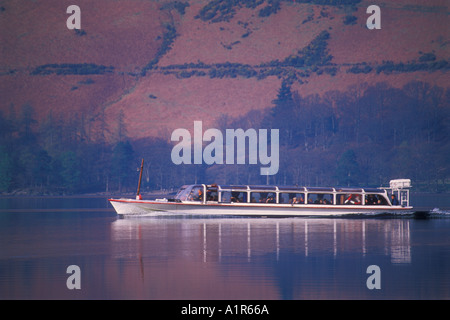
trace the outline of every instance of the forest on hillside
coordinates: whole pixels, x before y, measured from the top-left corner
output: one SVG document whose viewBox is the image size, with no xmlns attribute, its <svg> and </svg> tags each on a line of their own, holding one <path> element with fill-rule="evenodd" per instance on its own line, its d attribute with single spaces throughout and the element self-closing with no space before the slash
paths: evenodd
<svg viewBox="0 0 450 320">
<path fill-rule="evenodd" d="M 57 117 L 51 111 L 40 123 L 36 119 L 33 106 L 29 104 L 19 106 L 11 105 L 9 111 L 0 113 L 0 193 L 73 194 L 103 192 L 136 192 L 141 158 L 145 159 L 142 190 L 171 190 L 187 183 L 204 183 L 310 185 L 374 186 L 387 185 L 392 178 L 411 178 L 416 191 L 450 192 L 450 89 L 413 81 L 400 88 L 395 88 L 381 82 L 374 85 L 362 84 L 349 88 L 347 92 L 332 91 L 322 95 L 302 96 L 292 90 L 288 81 L 284 81 L 278 91 L 278 95 L 267 108 L 234 117 L 222 115 L 214 127 L 223 131 L 228 128 L 280 129 L 280 170 L 273 176 L 260 176 L 260 165 L 241 164 L 207 165 L 174 165 L 171 160 L 171 151 L 175 143 L 169 143 L 171 137 L 134 140 L 127 137 L 126 110 L 119 115 L 116 123 L 106 123 L 104 115 L 71 114 Z"/>
</svg>

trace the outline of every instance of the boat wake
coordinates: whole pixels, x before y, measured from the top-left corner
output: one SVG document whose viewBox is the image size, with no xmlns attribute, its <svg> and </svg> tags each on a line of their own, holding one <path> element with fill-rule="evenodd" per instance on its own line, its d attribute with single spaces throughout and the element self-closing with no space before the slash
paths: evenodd
<svg viewBox="0 0 450 320">
<path fill-rule="evenodd" d="M 409 212 L 390 214 L 392 213 L 381 214 L 377 215 L 378 217 L 395 218 L 409 218 L 422 219 L 443 218 L 450 218 L 450 210 L 446 209 L 435 208 L 431 210 L 427 210 L 409 211 Z"/>
<path fill-rule="evenodd" d="M 437 218 L 450 218 L 450 209 L 434 208 L 430 210 L 425 209 L 423 210 L 416 210 L 401 212 L 391 213 L 385 212 L 387 213 L 364 213 L 353 215 L 349 218 L 367 218 L 371 217 L 378 218 L 414 218 L 418 219 Z M 344 218 L 348 218 L 348 216 L 341 216 Z"/>
<path fill-rule="evenodd" d="M 445 209 L 435 208 L 429 211 L 430 215 L 430 217 L 435 217 L 439 218 L 441 217 L 445 218 L 446 217 L 450 218 L 450 209 Z"/>
</svg>

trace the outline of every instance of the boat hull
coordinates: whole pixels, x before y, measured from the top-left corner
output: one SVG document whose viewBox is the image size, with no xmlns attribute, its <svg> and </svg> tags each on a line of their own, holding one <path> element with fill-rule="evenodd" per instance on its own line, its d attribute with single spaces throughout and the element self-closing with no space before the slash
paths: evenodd
<svg viewBox="0 0 450 320">
<path fill-rule="evenodd" d="M 270 217 L 315 216 L 331 216 L 367 214 L 380 214 L 384 213 L 395 214 L 399 214 L 411 211 L 412 207 L 391 206 L 383 205 L 340 205 L 300 204 L 296 205 L 280 204 L 236 203 L 211 203 L 203 204 L 199 202 L 178 202 L 125 199 L 109 199 L 118 215 L 131 216 L 184 216 L 188 215 L 195 216 L 253 216 L 258 217 L 265 216 Z"/>
</svg>

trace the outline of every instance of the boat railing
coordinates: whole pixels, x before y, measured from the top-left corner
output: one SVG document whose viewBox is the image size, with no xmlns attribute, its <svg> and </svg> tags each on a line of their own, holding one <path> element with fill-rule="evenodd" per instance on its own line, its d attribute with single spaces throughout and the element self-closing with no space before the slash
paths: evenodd
<svg viewBox="0 0 450 320">
<path fill-rule="evenodd" d="M 409 190 L 412 182 L 408 179 L 398 179 L 390 181 L 390 187 L 371 188 L 329 187 L 309 187 L 287 186 L 227 185 L 207 185 L 203 184 L 183 186 L 175 198 L 182 201 L 201 201 L 204 205 L 208 202 L 231 203 L 255 203 L 290 204 L 295 205 L 300 204 L 315 204 L 344 205 L 399 205 L 405 207 L 409 207 Z M 388 199 L 393 195 L 398 201 Z"/>
<path fill-rule="evenodd" d="M 211 201 L 222 203 L 256 203 L 279 204 L 290 204 L 294 205 L 301 204 L 318 204 L 339 205 L 392 205 L 389 199 L 388 194 L 385 188 L 356 188 L 342 187 L 338 188 L 326 187 L 266 186 L 238 185 L 201 185 L 206 196 L 201 200 L 204 204 L 210 201 L 208 193 L 214 192 L 217 196 Z"/>
</svg>

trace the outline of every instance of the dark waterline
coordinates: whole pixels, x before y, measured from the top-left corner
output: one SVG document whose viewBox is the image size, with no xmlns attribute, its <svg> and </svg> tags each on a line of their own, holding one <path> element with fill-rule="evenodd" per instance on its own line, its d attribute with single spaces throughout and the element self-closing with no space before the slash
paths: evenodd
<svg viewBox="0 0 450 320">
<path fill-rule="evenodd" d="M 443 208 L 430 218 L 421 220 L 405 217 L 399 219 L 386 217 L 349 219 L 310 218 L 268 219 L 118 219 L 105 198 L 41 198 L 5 199 L 0 200 L 0 299 L 272 299 L 450 299 L 450 214 Z M 81 289 L 68 290 L 66 283 L 69 275 L 66 271 L 69 265 L 78 265 L 81 271 Z M 379 266 L 381 289 L 367 288 L 367 268 L 372 265 Z"/>
</svg>

